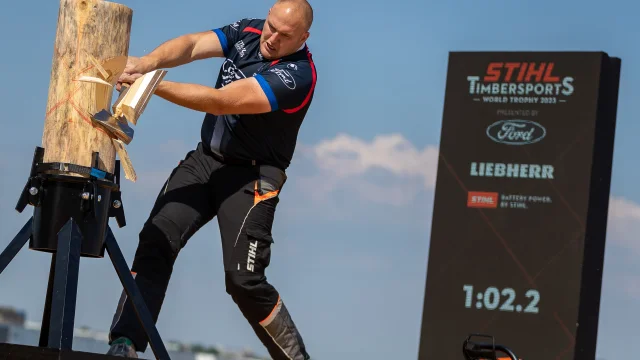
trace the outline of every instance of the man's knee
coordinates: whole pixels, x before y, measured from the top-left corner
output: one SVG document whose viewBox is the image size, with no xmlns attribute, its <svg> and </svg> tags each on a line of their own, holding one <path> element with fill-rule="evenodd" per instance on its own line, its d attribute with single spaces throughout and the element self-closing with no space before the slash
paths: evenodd
<svg viewBox="0 0 640 360">
<path fill-rule="evenodd" d="M 184 246 L 188 240 L 198 229 L 198 220 L 197 216 L 190 216 L 190 218 L 196 217 L 188 221 L 175 217 L 186 216 L 177 208 L 172 211 L 176 213 L 169 216 L 164 212 L 157 214 L 146 222 L 139 235 L 142 246 L 148 246 L 160 248 L 165 256 L 175 258 Z"/>
<path fill-rule="evenodd" d="M 157 222 L 146 222 L 139 234 L 140 243 L 139 248 L 149 251 L 153 250 L 163 257 L 171 258 L 176 256 L 178 246 L 175 239 L 168 235 L 166 229 L 161 228 Z"/>
<path fill-rule="evenodd" d="M 270 313 L 277 302 L 279 294 L 273 286 L 268 283 L 265 275 L 253 274 L 248 275 L 239 273 L 235 271 L 227 271 L 225 275 L 226 290 L 243 313 L 250 321 L 257 322 L 262 320 Z"/>
<path fill-rule="evenodd" d="M 235 298 L 249 298 L 255 296 L 257 296 L 263 286 L 267 285 L 266 277 L 256 274 L 249 275 L 241 274 L 236 271 L 228 271 L 225 275 L 225 280 L 226 290 L 228 294 Z"/>
</svg>

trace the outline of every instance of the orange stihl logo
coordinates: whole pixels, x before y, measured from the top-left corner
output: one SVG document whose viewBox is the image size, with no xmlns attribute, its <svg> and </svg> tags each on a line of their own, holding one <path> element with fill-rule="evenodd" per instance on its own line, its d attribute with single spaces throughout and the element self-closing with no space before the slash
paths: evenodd
<svg viewBox="0 0 640 360">
<path fill-rule="evenodd" d="M 500 81 L 507 82 L 534 82 L 553 83 L 560 82 L 560 77 L 552 75 L 555 64 L 552 62 L 542 62 L 538 63 L 534 62 L 493 62 L 488 64 L 487 70 L 483 80 L 486 82 L 496 82 Z"/>
<path fill-rule="evenodd" d="M 498 193 L 492 192 L 469 192 L 468 195 L 468 204 L 467 202 L 468 207 L 483 208 L 496 208 L 498 201 Z"/>
</svg>

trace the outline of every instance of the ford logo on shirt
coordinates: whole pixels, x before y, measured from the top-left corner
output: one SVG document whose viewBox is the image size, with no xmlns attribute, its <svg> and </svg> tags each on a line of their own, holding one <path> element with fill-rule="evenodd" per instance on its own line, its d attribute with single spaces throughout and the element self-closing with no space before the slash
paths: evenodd
<svg viewBox="0 0 640 360">
<path fill-rule="evenodd" d="M 541 125 L 533 121 L 516 119 L 514 120 L 501 120 L 494 123 L 489 126 L 486 131 L 488 137 L 495 142 L 510 145 L 524 145 L 538 142 L 546 136 L 546 129 Z"/>
</svg>

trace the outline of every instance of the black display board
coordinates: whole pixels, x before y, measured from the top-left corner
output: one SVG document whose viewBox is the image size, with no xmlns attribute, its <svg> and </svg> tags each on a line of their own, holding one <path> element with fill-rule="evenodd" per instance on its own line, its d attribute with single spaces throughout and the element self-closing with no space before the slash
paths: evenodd
<svg viewBox="0 0 640 360">
<path fill-rule="evenodd" d="M 419 360 L 462 359 L 462 342 L 472 333 L 493 335 L 497 343 L 508 347 L 523 360 L 573 360 L 594 359 L 596 343 L 620 69 L 620 60 L 601 52 L 451 52 L 449 59 L 436 186 L 419 354 Z"/>
</svg>

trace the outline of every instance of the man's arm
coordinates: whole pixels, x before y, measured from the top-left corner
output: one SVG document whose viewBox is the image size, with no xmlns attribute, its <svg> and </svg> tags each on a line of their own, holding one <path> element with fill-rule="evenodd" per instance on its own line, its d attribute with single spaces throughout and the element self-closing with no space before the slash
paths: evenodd
<svg viewBox="0 0 640 360">
<path fill-rule="evenodd" d="M 196 33 L 186 34 L 170 40 L 160 45 L 150 53 L 142 57 L 141 61 L 146 62 L 151 69 L 146 72 L 161 68 L 170 68 L 189 63 L 195 60 L 203 59 L 213 57 L 224 57 L 223 49 L 218 37 L 214 31 L 205 31 Z"/>
<path fill-rule="evenodd" d="M 162 81 L 154 93 L 167 100 L 183 107 L 216 115 L 233 114 L 255 114 L 271 112 L 280 109 L 288 113 L 293 113 L 303 108 L 310 100 L 314 91 L 316 82 L 316 71 L 312 61 L 307 63 L 301 62 L 294 64 L 278 64 L 252 77 L 238 80 L 218 89 L 196 84 L 191 84 Z"/>
<path fill-rule="evenodd" d="M 234 114 L 254 114 L 270 112 L 273 107 L 273 96 L 268 96 L 263 89 L 258 81 L 254 76 L 249 78 L 238 80 L 231 83 L 220 89 L 216 89 L 201 85 L 166 81 L 162 81 L 156 90 L 155 94 L 169 101 L 181 106 L 194 110 L 210 113 L 215 115 Z"/>
</svg>

